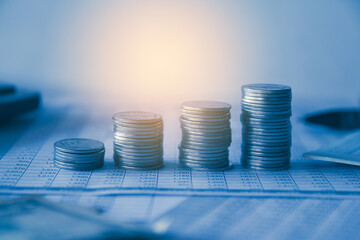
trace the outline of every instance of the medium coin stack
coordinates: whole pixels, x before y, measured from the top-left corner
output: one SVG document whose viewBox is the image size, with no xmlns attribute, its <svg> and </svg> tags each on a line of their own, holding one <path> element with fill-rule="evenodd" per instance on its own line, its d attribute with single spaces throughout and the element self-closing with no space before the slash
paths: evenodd
<svg viewBox="0 0 360 240">
<path fill-rule="evenodd" d="M 290 86 L 274 84 L 250 84 L 242 87 L 242 113 L 241 117 L 242 127 L 242 155 L 241 159 L 243 166 L 251 168 L 268 169 L 285 169 L 290 166 L 291 148 L 291 124 L 290 120 L 291 114 L 291 103 L 292 95 Z"/>
<path fill-rule="evenodd" d="M 129 169 L 146 170 L 152 170 L 161 168 L 164 164 L 163 159 L 163 121 L 161 116 L 157 114 L 146 112 L 121 112 L 113 115 L 114 129 L 114 161 L 116 166 Z"/>
<path fill-rule="evenodd" d="M 223 170 L 229 168 L 229 151 L 228 149 L 231 143 L 230 112 L 231 106 L 227 103 L 211 101 L 191 101 L 182 103 L 180 120 L 182 132 L 182 140 L 179 146 L 179 156 L 180 164 L 186 167 L 202 170 L 214 169 L 215 170 Z"/>
<path fill-rule="evenodd" d="M 54 144 L 54 162 L 55 166 L 63 169 L 74 170 L 91 170 L 99 168 L 104 165 L 104 157 L 105 151 L 104 144 L 100 141 L 89 139 L 75 138 L 70 139 L 66 139 L 58 141 Z"/>
</svg>

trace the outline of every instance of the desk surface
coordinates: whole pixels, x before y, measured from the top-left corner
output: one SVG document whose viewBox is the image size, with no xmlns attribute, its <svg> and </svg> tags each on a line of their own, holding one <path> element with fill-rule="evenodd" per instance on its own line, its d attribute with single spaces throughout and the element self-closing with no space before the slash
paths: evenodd
<svg viewBox="0 0 360 240">
<path fill-rule="evenodd" d="M 3 144 L 0 163 L 0 192 L 3 198 L 13 197 L 19 194 L 40 194 L 51 200 L 100 208 L 106 216 L 116 221 L 163 224 L 164 222 L 172 223 L 170 231 L 175 236 L 186 234 L 184 236 L 204 237 L 214 231 L 213 236 L 226 236 L 230 238 L 236 236 L 261 237 L 277 239 L 281 236 L 302 238 L 306 235 L 296 235 L 296 231 L 306 233 L 300 229 L 311 221 L 318 223 L 319 230 L 313 230 L 311 236 L 324 237 L 329 228 L 336 236 L 336 222 L 335 215 L 342 221 L 354 223 L 351 219 L 355 215 L 346 213 L 360 210 L 360 168 L 332 163 L 313 161 L 302 158 L 302 153 L 325 145 L 346 134 L 345 132 L 334 132 L 323 128 L 304 125 L 301 120 L 301 113 L 295 113 L 292 119 L 293 128 L 292 164 L 290 170 L 278 171 L 266 171 L 243 169 L 239 164 L 240 160 L 241 130 L 239 121 L 232 121 L 233 142 L 230 151 L 230 159 L 234 164 L 234 169 L 227 171 L 217 171 L 201 172 L 179 167 L 177 163 L 177 146 L 180 141 L 180 131 L 176 111 L 163 114 L 165 126 L 165 141 L 164 145 L 166 168 L 154 171 L 132 171 L 115 168 L 112 161 L 112 131 L 111 114 L 76 108 L 45 108 L 34 121 L 28 123 L 25 131 L 14 131 L 20 127 L 14 125 L 14 130 L 8 129 L 2 141 L 8 144 Z M 70 137 L 88 137 L 104 141 L 107 150 L 104 168 L 92 171 L 76 171 L 60 170 L 53 165 L 53 143 L 60 139 Z M 231 227 L 232 231 L 224 227 L 213 228 L 221 224 Z M 276 229 L 272 225 L 272 218 L 277 218 Z M 255 228 L 262 227 L 262 236 Z M 199 216 L 188 221 L 189 216 Z M 180 230 L 191 226 L 190 230 L 184 231 Z M 199 194 L 203 197 L 192 197 Z M 296 220 L 300 220 L 297 224 L 293 224 Z"/>
</svg>

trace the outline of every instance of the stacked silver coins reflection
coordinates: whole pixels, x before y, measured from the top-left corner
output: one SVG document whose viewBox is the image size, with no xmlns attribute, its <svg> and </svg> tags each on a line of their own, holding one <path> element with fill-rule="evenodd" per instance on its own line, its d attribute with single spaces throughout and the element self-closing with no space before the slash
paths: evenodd
<svg viewBox="0 0 360 240">
<path fill-rule="evenodd" d="M 66 139 L 58 141 L 54 144 L 54 162 L 55 166 L 63 169 L 74 170 L 91 170 L 99 168 L 104 165 L 104 157 L 105 151 L 104 144 L 100 141 L 89 139 L 75 138 L 70 139 Z"/>
<path fill-rule="evenodd" d="M 160 169 L 164 165 L 163 160 L 163 121 L 161 116 L 157 114 L 145 112 L 121 112 L 113 115 L 114 129 L 114 161 L 116 166 L 129 169 L 148 170 Z"/>
<path fill-rule="evenodd" d="M 291 148 L 291 124 L 290 120 L 291 114 L 291 103 L 292 95 L 290 86 L 274 84 L 250 84 L 242 87 L 242 113 L 241 117 L 242 127 L 242 156 L 241 158 L 243 166 L 252 168 L 267 169 L 285 169 L 290 166 Z"/>
<path fill-rule="evenodd" d="M 231 143 L 230 112 L 231 107 L 228 103 L 209 101 L 190 101 L 182 104 L 180 120 L 182 132 L 182 140 L 179 146 L 179 156 L 180 164 L 186 167 L 203 170 L 212 169 L 220 170 L 229 168 L 229 151 L 228 149 Z"/>
</svg>

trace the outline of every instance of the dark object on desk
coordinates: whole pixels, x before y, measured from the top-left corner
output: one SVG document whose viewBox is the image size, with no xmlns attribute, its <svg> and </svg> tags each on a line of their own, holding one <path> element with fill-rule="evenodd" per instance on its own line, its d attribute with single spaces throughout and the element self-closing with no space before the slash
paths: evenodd
<svg viewBox="0 0 360 240">
<path fill-rule="evenodd" d="M 334 129 L 341 130 L 352 130 L 359 129 L 360 127 L 360 109 L 334 109 L 336 110 L 331 110 L 320 112 L 321 113 L 310 114 L 305 117 L 305 122 L 310 123 L 326 126 Z"/>
<path fill-rule="evenodd" d="M 40 104 L 40 93 L 36 92 L 21 90 L 16 89 L 15 85 L 8 84 L 4 84 L 0 83 L 0 121 L 5 121 L 11 119 L 20 115 L 34 110 L 38 108 Z"/>
</svg>

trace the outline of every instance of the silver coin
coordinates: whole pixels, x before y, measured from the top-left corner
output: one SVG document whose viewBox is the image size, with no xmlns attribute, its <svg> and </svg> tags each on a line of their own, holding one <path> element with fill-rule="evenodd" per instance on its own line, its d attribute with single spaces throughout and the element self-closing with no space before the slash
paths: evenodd
<svg viewBox="0 0 360 240">
<path fill-rule="evenodd" d="M 188 151 L 184 150 L 181 148 L 179 148 L 179 152 L 181 155 L 188 156 L 193 156 L 203 158 L 211 157 L 218 158 L 222 158 L 227 156 L 228 158 L 229 154 L 230 153 L 223 151 L 224 152 L 210 153 L 203 151 Z"/>
<path fill-rule="evenodd" d="M 274 117 L 278 118 L 287 117 L 291 116 L 292 113 L 291 110 L 284 111 L 268 112 L 256 111 L 252 110 L 242 109 L 242 114 L 249 117 L 259 117 L 257 116 L 269 117 L 274 118 Z"/>
<path fill-rule="evenodd" d="M 151 171 L 160 169 L 164 167 L 164 164 L 158 165 L 159 166 L 147 167 L 136 167 L 123 165 L 120 164 L 116 166 L 124 169 L 132 170 L 143 171 Z"/>
<path fill-rule="evenodd" d="M 218 167 L 219 168 L 229 163 L 229 159 L 225 157 L 220 159 L 215 160 L 213 159 L 201 158 L 197 159 L 193 158 L 188 158 L 190 157 L 186 156 L 179 155 L 179 161 L 181 162 L 185 162 L 193 164 L 196 164 L 203 167 L 208 166 Z"/>
<path fill-rule="evenodd" d="M 204 115 L 183 113 L 181 113 L 181 116 L 188 118 L 193 118 L 203 120 L 214 119 L 218 120 L 216 119 L 231 119 L 231 115 L 229 111 L 228 113 L 221 115 Z"/>
<path fill-rule="evenodd" d="M 117 159 L 124 159 L 128 161 L 132 161 L 147 162 L 153 162 L 162 161 L 163 159 L 163 155 L 162 153 L 149 155 L 145 156 L 141 156 L 137 155 L 127 154 L 116 152 L 115 151 L 113 157 Z"/>
<path fill-rule="evenodd" d="M 225 163 L 221 165 L 215 166 L 204 166 L 200 164 L 195 164 L 187 162 L 181 161 L 180 160 L 180 164 L 184 167 L 193 169 L 202 171 L 211 170 L 223 171 L 231 169 L 229 165 L 230 165 L 229 163 Z"/>
<path fill-rule="evenodd" d="M 274 157 L 262 156 L 246 155 L 242 155 L 242 157 L 248 159 L 249 162 L 254 161 L 256 161 L 255 160 L 259 162 L 274 161 L 282 162 L 289 161 L 291 157 L 292 156 L 284 156 Z"/>
<path fill-rule="evenodd" d="M 191 144 L 189 145 L 183 142 L 181 144 L 182 147 L 195 150 L 204 151 L 209 151 L 207 150 L 212 149 L 214 151 L 223 151 L 227 149 L 228 149 L 229 145 L 213 146 L 209 147 L 205 145 L 199 145 Z"/>
<path fill-rule="evenodd" d="M 241 101 L 241 106 L 255 107 L 260 108 L 291 108 L 291 101 L 256 101 L 256 100 L 252 98 L 248 99 L 249 98 L 243 98 Z"/>
<path fill-rule="evenodd" d="M 292 141 L 291 137 L 285 138 L 287 139 L 275 138 L 272 139 L 270 138 L 257 137 L 251 136 L 251 137 L 244 135 L 243 134 L 243 138 L 242 142 L 248 144 L 254 144 L 258 143 L 272 145 L 289 145 L 293 142 Z"/>
<path fill-rule="evenodd" d="M 158 159 L 162 159 L 163 158 L 163 154 L 156 154 L 144 156 L 142 156 L 134 155 L 121 153 L 120 155 L 117 151 L 116 154 L 119 158 L 123 159 L 132 160 L 140 160 L 144 162 L 154 161 Z"/>
<path fill-rule="evenodd" d="M 229 157 L 229 153 L 224 151 L 225 152 L 219 153 L 206 153 L 202 152 L 198 153 L 182 151 L 180 147 L 179 151 L 179 155 L 186 157 L 187 157 L 190 159 L 207 159 L 211 160 L 212 159 L 216 161 L 224 158 L 228 158 Z"/>
<path fill-rule="evenodd" d="M 248 157 L 262 157 L 266 158 L 266 161 L 270 161 L 274 159 L 275 158 L 277 159 L 283 157 L 289 157 L 290 159 L 290 152 L 277 153 L 263 152 L 252 151 L 248 151 L 244 154 Z"/>
<path fill-rule="evenodd" d="M 121 132 L 137 134 L 155 134 L 162 133 L 163 131 L 163 126 L 159 127 L 144 128 L 140 128 L 126 127 L 114 125 L 114 132 Z"/>
<path fill-rule="evenodd" d="M 271 164 L 275 165 L 276 164 L 281 164 L 286 163 L 290 161 L 291 156 L 283 157 L 277 157 L 279 158 L 271 157 L 263 157 L 251 155 L 242 155 L 242 160 L 245 161 L 252 163 L 261 163 L 265 165 L 268 164 L 268 165 Z"/>
<path fill-rule="evenodd" d="M 261 111 L 254 109 L 246 109 L 242 108 L 242 112 L 246 115 L 250 117 L 267 116 L 275 117 L 279 118 L 283 118 L 288 117 L 292 115 L 292 111 L 291 110 L 277 111 L 279 110 L 273 111 Z"/>
<path fill-rule="evenodd" d="M 208 127 L 217 126 L 228 125 L 230 124 L 229 120 L 217 121 L 210 122 L 206 121 L 202 121 L 196 120 L 198 121 L 192 121 L 194 120 L 183 118 L 181 115 L 180 120 L 180 122 L 185 124 L 192 125 Z"/>
<path fill-rule="evenodd" d="M 198 162 L 185 159 L 180 158 L 179 161 L 181 165 L 182 165 L 186 164 L 187 166 L 191 165 L 193 167 L 209 168 L 214 169 L 221 169 L 228 166 L 229 164 L 229 162 L 228 161 L 220 162 L 214 164 L 210 164 L 207 162 Z"/>
<path fill-rule="evenodd" d="M 247 115 L 241 114 L 240 119 L 244 122 L 254 122 L 270 124 L 283 124 L 291 122 L 289 117 L 279 118 L 265 119 L 267 118 L 256 118 L 250 117 Z"/>
<path fill-rule="evenodd" d="M 55 160 L 63 162 L 72 163 L 76 164 L 77 163 L 92 163 L 100 161 L 103 161 L 104 155 L 103 153 L 102 156 L 91 157 L 85 158 L 74 157 L 72 156 L 60 155 L 55 153 L 54 158 Z"/>
<path fill-rule="evenodd" d="M 204 135 L 208 134 L 211 135 L 218 135 L 231 133 L 231 127 L 217 128 L 200 128 L 189 126 L 184 126 L 182 125 L 180 126 L 183 132 L 191 133 L 195 134 Z"/>
<path fill-rule="evenodd" d="M 163 153 L 163 150 L 162 146 L 157 148 L 145 149 L 132 149 L 120 147 L 114 146 L 114 151 L 116 151 L 120 153 L 140 155 L 154 154 L 157 153 Z"/>
<path fill-rule="evenodd" d="M 204 135 L 205 134 L 222 134 L 231 133 L 231 129 L 230 127 L 224 128 L 197 128 L 185 126 L 182 126 L 181 128 L 183 132 L 185 132 Z"/>
<path fill-rule="evenodd" d="M 156 166 L 163 165 L 163 162 L 159 160 L 160 161 L 143 162 L 145 161 L 132 161 L 134 160 L 129 161 L 125 159 L 116 160 L 119 161 L 115 164 L 119 165 L 120 164 L 124 166 L 140 167 L 142 168 L 147 167 L 145 168 Z"/>
<path fill-rule="evenodd" d="M 216 172 L 221 171 L 227 171 L 232 169 L 233 168 L 233 164 L 229 163 L 229 165 L 221 168 L 210 168 L 194 166 L 190 164 L 183 163 L 182 165 L 180 162 L 181 167 L 185 168 L 189 168 L 196 171 L 208 171 L 212 172 L 212 171 Z"/>
<path fill-rule="evenodd" d="M 128 112 L 122 112 L 116 113 L 113 115 L 113 119 L 118 122 L 131 123 L 138 123 L 142 124 L 147 123 L 155 123 L 163 121 L 161 115 L 155 113 L 136 111 L 130 111 Z"/>
<path fill-rule="evenodd" d="M 287 107 L 269 107 L 260 107 L 248 106 L 244 104 L 242 104 L 242 110 L 245 110 L 257 112 L 271 113 L 276 112 L 291 112 L 291 108 Z"/>
<path fill-rule="evenodd" d="M 104 165 L 104 162 L 102 161 L 96 163 L 86 164 L 77 164 L 65 163 L 57 161 L 54 161 L 54 165 L 59 168 L 69 170 L 83 171 L 92 170 L 100 168 Z"/>
<path fill-rule="evenodd" d="M 242 137 L 246 139 L 256 140 L 259 139 L 257 140 L 276 141 L 284 141 L 291 140 L 291 132 L 286 132 L 282 134 L 272 134 L 274 133 L 268 134 L 264 134 L 257 132 L 255 132 L 247 131 L 243 129 L 242 132 Z"/>
<path fill-rule="evenodd" d="M 178 148 L 181 149 L 181 150 L 189 153 L 193 152 L 194 153 L 202 153 L 206 154 L 217 153 L 229 152 L 228 148 L 214 149 L 211 148 L 207 149 L 203 150 L 205 149 L 199 149 L 187 148 L 187 147 L 180 144 L 179 143 Z"/>
<path fill-rule="evenodd" d="M 200 115 L 201 116 L 216 116 L 228 114 L 230 112 L 229 110 L 221 111 L 202 111 L 196 110 L 198 111 L 183 109 L 181 109 L 181 114 L 189 115 L 194 116 Z"/>
<path fill-rule="evenodd" d="M 278 152 L 289 151 L 291 146 L 290 144 L 284 145 L 279 144 L 277 145 L 275 144 L 273 145 L 265 143 L 253 143 L 255 142 L 247 143 L 243 142 L 242 145 L 241 144 L 243 150 L 247 150 L 246 149 L 254 151 L 251 149 L 262 149 L 262 152 L 266 152 L 264 151 L 271 152 Z"/>
<path fill-rule="evenodd" d="M 191 146 L 191 145 L 195 145 L 207 147 L 228 146 L 227 147 L 232 143 L 230 142 L 232 142 L 230 138 L 225 140 L 220 141 L 218 140 L 201 140 L 194 138 L 183 137 L 182 139 L 182 143 L 184 143 Z"/>
<path fill-rule="evenodd" d="M 284 128 L 290 127 L 292 126 L 290 121 L 285 121 L 282 123 L 264 122 L 248 120 L 242 120 L 242 125 L 245 127 L 253 127 L 251 126 L 262 128 Z"/>
<path fill-rule="evenodd" d="M 243 122 L 243 129 L 250 131 L 254 129 L 261 129 L 267 131 L 267 130 L 272 131 L 277 131 L 275 130 L 281 131 L 288 130 L 288 132 L 291 132 L 292 126 L 292 125 L 288 123 L 289 124 L 283 125 L 275 125 L 257 124 L 250 124 L 246 123 L 245 125 Z"/>
<path fill-rule="evenodd" d="M 147 152 L 141 151 L 133 151 L 121 150 L 114 148 L 114 153 L 118 154 L 119 155 L 123 154 L 126 155 L 130 155 L 138 157 L 146 156 L 159 155 L 163 155 L 163 150 L 161 149 L 154 151 L 145 151 Z"/>
<path fill-rule="evenodd" d="M 161 156 L 146 159 L 142 158 L 130 158 L 126 156 L 114 155 L 114 159 L 115 159 L 124 163 L 129 164 L 141 166 L 159 165 L 158 164 L 159 162 L 163 162 L 163 157 Z"/>
<path fill-rule="evenodd" d="M 99 151 L 100 152 L 86 153 L 76 153 L 64 152 L 60 150 L 56 149 L 54 151 L 54 155 L 59 155 L 69 157 L 80 158 L 78 159 L 85 158 L 83 159 L 90 158 L 95 158 L 103 156 L 105 152 L 105 150 Z"/>
<path fill-rule="evenodd" d="M 291 136 L 291 131 L 285 131 L 287 130 L 280 131 L 276 131 L 258 130 L 254 130 L 242 129 L 242 133 L 243 137 L 249 136 L 252 137 L 268 138 L 269 139 L 273 138 L 276 139 L 282 138 L 286 138 Z"/>
<path fill-rule="evenodd" d="M 258 84 L 249 84 L 242 86 L 242 90 L 246 91 L 247 90 L 257 92 L 277 92 L 286 93 L 291 92 L 291 87 L 286 85 L 278 84 L 273 84 L 262 83 Z"/>
<path fill-rule="evenodd" d="M 232 142 L 231 139 L 232 138 L 221 138 L 217 139 L 209 138 L 202 138 L 188 137 L 184 138 L 183 136 L 183 140 L 185 143 L 185 141 L 194 143 L 210 145 L 216 145 L 214 146 L 229 144 Z"/>
<path fill-rule="evenodd" d="M 291 101 L 292 99 L 292 94 L 291 92 L 287 93 L 274 93 L 260 92 L 242 91 L 242 97 L 241 99 L 262 100 L 274 99 L 274 98 L 279 100 L 277 101 L 282 101 L 280 100 L 286 101 L 284 100 Z"/>
<path fill-rule="evenodd" d="M 274 158 L 266 157 L 260 158 L 256 156 L 247 155 L 243 155 L 241 160 L 243 161 L 241 162 L 246 162 L 251 164 L 255 164 L 255 163 L 260 165 L 261 164 L 265 166 L 273 165 L 272 166 L 278 165 L 282 165 L 286 164 L 287 165 L 290 161 L 291 156 L 287 157 L 279 158 Z"/>
<path fill-rule="evenodd" d="M 120 136 L 115 133 L 114 134 L 114 140 L 118 143 L 123 142 L 128 143 L 143 144 L 147 144 L 147 145 L 160 143 L 163 141 L 163 137 L 162 136 L 151 138 L 132 138 Z"/>
<path fill-rule="evenodd" d="M 285 170 L 289 168 L 290 167 L 290 163 L 285 163 L 273 165 L 264 165 L 260 163 L 242 162 L 242 164 L 245 168 L 249 168 L 262 170 L 266 169 L 267 170 Z"/>
<path fill-rule="evenodd" d="M 181 106 L 181 108 L 188 110 L 197 111 L 207 111 L 205 112 L 212 111 L 221 111 L 219 112 L 225 111 L 229 111 L 231 107 L 231 105 L 227 103 L 223 102 L 211 101 L 187 101 L 189 102 L 184 102 Z"/>
<path fill-rule="evenodd" d="M 81 138 L 71 138 L 69 139 L 65 139 L 55 142 L 54 147 L 54 148 L 63 151 L 61 152 L 78 153 L 91 153 L 98 152 L 104 150 L 104 144 L 101 142 L 96 140 Z"/>
<path fill-rule="evenodd" d="M 242 162 L 243 166 L 246 167 L 250 166 L 257 167 L 262 169 L 273 170 L 282 170 L 290 165 L 290 162 L 277 163 L 271 164 L 265 164 L 257 162 Z"/>
<path fill-rule="evenodd" d="M 271 98 L 261 97 L 256 98 L 254 97 L 246 97 L 241 100 L 241 103 L 244 104 L 259 106 L 265 106 L 263 107 L 270 106 L 284 105 L 286 106 L 290 105 L 289 108 L 291 108 L 291 100 L 290 98 L 288 99 L 272 97 Z"/>
<path fill-rule="evenodd" d="M 224 158 L 216 160 L 210 160 L 205 158 L 201 159 L 201 158 L 198 159 L 190 158 L 186 156 L 179 156 L 179 158 L 181 162 L 185 162 L 193 164 L 196 164 L 200 166 L 206 166 L 221 167 L 228 164 L 229 163 L 229 159 L 228 158 Z"/>
<path fill-rule="evenodd" d="M 260 93 L 255 93 L 243 92 L 241 100 L 241 102 L 248 102 L 257 103 L 272 104 L 276 103 L 279 104 L 283 104 L 290 103 L 292 100 L 292 95 L 290 94 L 268 94 L 264 93 L 258 94 Z"/>
<path fill-rule="evenodd" d="M 202 139 L 209 140 L 227 140 L 231 141 L 231 132 L 218 134 L 214 133 L 208 133 L 206 134 L 190 132 L 183 132 L 182 134 L 182 138 L 185 139 L 192 139 L 192 138 L 200 140 Z"/>
<path fill-rule="evenodd" d="M 292 125 L 284 126 L 283 127 L 276 125 L 270 126 L 272 125 L 265 126 L 267 125 L 261 125 L 243 124 L 242 131 L 247 132 L 258 132 L 277 133 L 291 133 L 292 127 Z"/>
<path fill-rule="evenodd" d="M 210 123 L 217 124 L 225 124 L 229 122 L 230 118 L 222 118 L 216 119 L 212 118 L 206 119 L 191 117 L 185 116 L 181 116 L 181 119 L 188 120 L 186 121 L 199 122 L 203 122 L 205 124 L 209 123 L 210 125 Z"/>
<path fill-rule="evenodd" d="M 160 123 L 162 124 L 136 124 L 132 125 L 126 124 L 128 125 L 120 124 L 114 122 L 114 130 L 118 130 L 125 131 L 130 132 L 128 131 L 135 132 L 149 132 L 154 131 L 159 132 L 163 131 L 164 126 L 161 121 Z"/>
<path fill-rule="evenodd" d="M 275 119 L 277 121 L 285 121 L 290 119 L 291 115 L 263 115 L 265 114 L 259 115 L 261 114 L 254 115 L 250 115 L 247 113 L 244 112 L 242 113 L 246 119 L 249 119 L 257 121 L 257 120 L 259 121 L 261 120 L 271 122 L 269 121 L 274 121 L 275 123 Z"/>
<path fill-rule="evenodd" d="M 275 142 L 267 141 L 269 142 L 263 141 L 258 141 L 255 140 L 251 141 L 243 141 L 242 145 L 247 148 L 254 147 L 270 149 L 273 149 L 274 152 L 277 148 L 285 150 L 286 149 L 290 149 L 292 144 L 291 142 Z"/>
<path fill-rule="evenodd" d="M 126 169 L 133 170 L 137 170 L 150 171 L 160 169 L 165 165 L 162 162 L 157 164 L 157 165 L 141 167 L 143 166 L 137 166 L 129 165 L 125 164 L 120 161 L 115 161 L 115 166 Z"/>
<path fill-rule="evenodd" d="M 114 147 L 119 148 L 117 149 L 122 149 L 130 151 L 148 151 L 162 148 L 162 142 L 157 144 L 153 144 L 147 145 L 142 144 L 142 145 L 130 143 L 121 143 L 113 142 Z"/>
<path fill-rule="evenodd" d="M 281 133 L 274 132 L 270 132 L 270 133 L 262 131 L 263 132 L 259 131 L 256 132 L 252 131 L 248 131 L 245 129 L 243 129 L 242 132 L 242 136 L 246 138 L 247 136 L 264 139 L 269 139 L 274 138 L 272 139 L 286 138 L 290 138 L 291 134 L 291 132 L 279 132 Z"/>
<path fill-rule="evenodd" d="M 138 133 L 138 134 L 122 132 L 114 132 L 114 136 L 116 136 L 116 138 L 137 139 L 148 139 L 163 138 L 163 133 L 151 134 L 144 134 Z"/>
<path fill-rule="evenodd" d="M 230 138 L 231 140 L 231 133 L 230 131 L 222 132 L 203 132 L 203 133 L 199 131 L 185 131 L 183 130 L 182 134 L 183 138 L 190 138 L 194 137 L 195 138 L 202 138 L 215 139 L 219 139 Z"/>
<path fill-rule="evenodd" d="M 281 140 L 276 139 L 274 140 L 269 139 L 251 138 L 247 138 L 243 140 L 243 144 L 250 145 L 257 145 L 255 144 L 259 142 L 265 146 L 287 146 L 285 147 L 291 146 L 291 139 Z"/>
<path fill-rule="evenodd" d="M 242 156 L 242 162 L 247 162 L 251 164 L 261 164 L 265 166 L 273 165 L 272 166 L 278 165 L 282 165 L 286 164 L 287 165 L 290 161 L 290 157 L 286 158 L 279 159 L 273 158 L 267 158 L 261 159 L 255 158 L 256 156 L 255 157 L 251 155 L 246 155 Z"/>
<path fill-rule="evenodd" d="M 198 131 L 212 131 L 210 130 L 217 131 L 231 131 L 231 129 L 230 124 L 216 126 L 200 126 L 188 124 L 181 123 L 180 126 L 181 128 L 190 129 L 192 130 L 195 129 Z"/>
<path fill-rule="evenodd" d="M 231 143 L 231 139 L 224 140 L 218 141 L 220 140 L 213 140 L 201 139 L 201 140 L 194 138 L 185 138 L 183 137 L 182 141 L 183 143 L 187 143 L 189 145 L 194 145 L 206 147 L 210 147 L 225 146 L 229 146 Z"/>
</svg>

